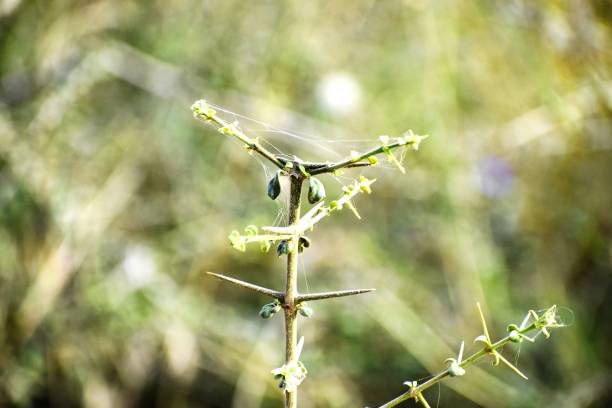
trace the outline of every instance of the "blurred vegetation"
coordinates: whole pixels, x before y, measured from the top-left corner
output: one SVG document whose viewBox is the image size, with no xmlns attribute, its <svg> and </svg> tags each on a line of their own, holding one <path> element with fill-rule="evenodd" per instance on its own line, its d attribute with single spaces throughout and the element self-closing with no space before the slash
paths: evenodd
<svg viewBox="0 0 612 408">
<path fill-rule="evenodd" d="M 607 1 L 454 0 L 259 2 L 236 1 L 4 0 L 0 2 L 0 406 L 114 407 L 129 406 L 277 407 L 282 397 L 268 371 L 282 363 L 281 318 L 264 321 L 256 316 L 265 300 L 206 278 L 204 271 L 221 272 L 277 288 L 283 284 L 282 265 L 270 254 L 232 251 L 226 234 L 252 223 L 270 224 L 285 209 L 265 197 L 267 169 L 228 139 L 194 121 L 188 106 L 201 96 L 228 109 L 302 135 L 297 138 L 258 122 L 240 119 L 245 131 L 306 159 L 333 158 L 369 144 L 350 140 L 373 139 L 381 134 L 398 135 L 408 129 L 432 135 L 418 153 L 405 156 L 406 175 L 386 168 L 364 170 L 365 175 L 378 178 L 373 195 L 356 200 L 363 220 L 357 223 L 348 211 L 326 221 L 311 235 L 313 245 L 302 258 L 300 286 L 313 291 L 351 287 L 378 287 L 377 293 L 316 304 L 314 317 L 299 324 L 307 343 L 302 358 L 311 373 L 300 389 L 303 407 L 349 407 L 380 404 L 406 390 L 402 383 L 438 371 L 463 339 L 468 343 L 479 332 L 475 301 L 481 301 L 497 338 L 509 322 L 517 322 L 528 309 L 557 304 L 572 327 L 554 333 L 552 339 L 505 351 L 531 379 L 525 382 L 508 371 L 485 363 L 439 388 L 441 407 L 606 407 L 611 405 L 612 235 L 612 8 Z M 340 191 L 341 183 L 326 177 L 330 197 Z"/>
</svg>

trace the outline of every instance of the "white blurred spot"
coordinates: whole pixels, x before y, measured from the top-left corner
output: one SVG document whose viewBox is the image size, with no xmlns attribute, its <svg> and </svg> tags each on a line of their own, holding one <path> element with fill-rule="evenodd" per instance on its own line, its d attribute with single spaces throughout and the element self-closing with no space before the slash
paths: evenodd
<svg viewBox="0 0 612 408">
<path fill-rule="evenodd" d="M 142 245 L 134 245 L 127 249 L 122 265 L 128 283 L 135 287 L 142 287 L 152 282 L 154 276 L 157 268 L 151 253 L 150 249 Z"/>
<path fill-rule="evenodd" d="M 108 386 L 98 379 L 93 379 L 88 381 L 87 381 L 84 392 L 84 405 L 88 408 L 111 408 L 118 405 L 113 392 Z"/>
<path fill-rule="evenodd" d="M 321 80 L 318 87 L 318 94 L 319 102 L 327 112 L 335 116 L 342 116 L 347 115 L 355 111 L 359 106 L 361 102 L 361 88 L 358 82 L 351 74 L 344 72 L 333 72 L 324 76 Z"/>
<path fill-rule="evenodd" d="M 197 359 L 197 343 L 193 334 L 185 328 L 178 325 L 172 325 L 166 329 L 164 339 L 168 366 L 172 374 L 177 377 L 189 378 L 193 375 Z"/>
<path fill-rule="evenodd" d="M 21 2 L 21 0 L 0 0 L 0 16 L 5 16 L 10 14 L 18 7 Z"/>
</svg>

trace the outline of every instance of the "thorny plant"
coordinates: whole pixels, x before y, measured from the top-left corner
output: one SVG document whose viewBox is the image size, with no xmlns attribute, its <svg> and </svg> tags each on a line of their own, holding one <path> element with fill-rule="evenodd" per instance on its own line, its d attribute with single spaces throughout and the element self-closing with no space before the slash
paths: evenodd
<svg viewBox="0 0 612 408">
<path fill-rule="evenodd" d="M 271 371 L 285 395 L 285 408 L 297 408 L 297 388 L 307 375 L 306 368 L 299 358 L 304 342 L 304 336 L 297 340 L 297 316 L 310 317 L 313 312 L 306 302 L 355 295 L 374 291 L 376 289 L 353 289 L 303 294 L 298 291 L 297 280 L 298 255 L 310 246 L 310 240 L 305 234 L 324 218 L 345 207 L 351 210 L 357 218 L 361 218 L 352 201 L 360 193 L 371 194 L 371 187 L 375 180 L 360 176 L 352 183 L 343 187 L 344 195 L 325 204 L 326 193 L 324 185 L 315 175 L 326 174 L 338 175 L 345 169 L 378 165 L 378 155 L 383 155 L 404 174 L 405 169 L 392 151 L 398 148 L 418 150 L 420 142 L 429 136 L 414 134 L 411 130 L 398 137 L 380 136 L 378 145 L 364 152 L 351 151 L 347 157 L 337 162 L 312 162 L 302 160 L 295 155 L 275 154 L 266 149 L 257 138 L 251 138 L 244 133 L 237 121 L 230 123 L 219 116 L 214 108 L 204 100 L 198 100 L 191 107 L 195 118 L 204 122 L 216 125 L 221 134 L 232 136 L 241 142 L 248 153 L 257 153 L 279 168 L 268 182 L 267 195 L 274 200 L 279 197 L 282 188 L 281 177 L 289 180 L 288 194 L 289 214 L 287 225 L 282 227 L 248 225 L 242 233 L 236 230 L 230 233 L 229 240 L 232 247 L 243 252 L 249 244 L 258 244 L 262 252 L 268 252 L 275 243 L 278 257 L 286 256 L 286 283 L 284 291 L 279 291 L 213 272 L 207 274 L 229 283 L 271 297 L 273 301 L 264 305 L 259 314 L 267 320 L 283 309 L 285 320 L 285 360 L 282 366 Z M 463 342 L 457 358 L 448 358 L 449 368 L 420 385 L 415 381 L 405 383 L 409 390 L 381 407 L 392 407 L 411 398 L 429 408 L 422 392 L 447 377 L 457 377 L 465 374 L 465 367 L 488 354 L 493 356 L 495 365 L 502 361 L 522 377 L 527 378 L 499 353 L 498 349 L 508 342 L 534 341 L 525 334 L 536 329 L 548 337 L 548 329 L 561 326 L 556 319 L 556 307 L 551 307 L 541 317 L 531 310 L 520 326 L 509 325 L 509 335 L 493 344 L 491 340 L 479 305 L 478 305 L 484 333 L 475 340 L 484 344 L 482 350 L 463 360 Z M 301 193 L 304 182 L 308 184 L 307 201 L 314 206 L 301 217 Z"/>
<path fill-rule="evenodd" d="M 457 358 L 452 357 L 445 360 L 448 365 L 447 369 L 435 375 L 431 378 L 419 384 L 417 381 L 407 381 L 403 383 L 408 386 L 409 390 L 378 408 L 386 408 L 394 407 L 406 400 L 413 399 L 425 407 L 431 408 L 423 395 L 424 391 L 450 377 L 460 377 L 466 374 L 466 368 L 482 358 L 489 356 L 493 356 L 493 365 L 497 366 L 501 361 L 524 380 L 529 379 L 519 369 L 505 358 L 499 350 L 507 343 L 520 343 L 524 340 L 534 342 L 536 338 L 541 332 L 546 338 L 550 338 L 550 329 L 566 326 L 559 319 L 555 305 L 547 309 L 540 315 L 531 309 L 527 314 L 520 325 L 512 324 L 507 326 L 508 335 L 494 342 L 491 339 L 483 313 L 479 303 L 476 303 L 483 333 L 475 338 L 474 343 L 482 343 L 482 348 L 467 358 L 463 359 L 464 343 L 461 343 Z M 536 332 L 532 338 L 526 335 L 531 332 Z"/>
</svg>

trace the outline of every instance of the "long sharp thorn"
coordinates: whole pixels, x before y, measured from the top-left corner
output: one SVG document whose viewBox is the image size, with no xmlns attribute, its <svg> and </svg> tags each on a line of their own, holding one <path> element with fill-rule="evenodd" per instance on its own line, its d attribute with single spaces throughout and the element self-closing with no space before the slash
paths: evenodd
<svg viewBox="0 0 612 408">
<path fill-rule="evenodd" d="M 283 297 L 284 296 L 282 292 L 277 291 L 267 288 L 246 282 L 241 280 L 229 277 L 224 275 L 211 272 L 205 272 L 209 275 L 243 288 L 247 289 L 278 299 L 282 301 Z"/>
<path fill-rule="evenodd" d="M 341 297 L 356 295 L 371 292 L 377 290 L 373 288 L 368 289 L 359 289 L 351 290 L 335 291 L 316 293 L 307 294 L 303 294 L 298 296 L 298 301 L 308 301 L 326 299 Z"/>
<path fill-rule="evenodd" d="M 479 313 L 481 321 L 483 328 L 484 334 L 488 343 L 491 344 L 491 340 L 489 335 L 485 319 L 479 302 L 476 302 Z"/>
<path fill-rule="evenodd" d="M 427 408 L 431 408 L 430 406 L 422 394 L 422 393 L 419 392 L 416 396 L 419 401 L 423 406 Z"/>
<path fill-rule="evenodd" d="M 528 380 L 528 377 L 524 374 L 504 357 L 499 352 L 495 351 L 496 356 L 517 374 L 526 380 Z"/>
</svg>

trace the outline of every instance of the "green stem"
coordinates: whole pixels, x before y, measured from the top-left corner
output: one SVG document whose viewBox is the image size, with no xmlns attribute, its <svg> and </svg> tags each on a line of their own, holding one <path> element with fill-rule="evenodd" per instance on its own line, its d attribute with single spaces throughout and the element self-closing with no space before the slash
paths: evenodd
<svg viewBox="0 0 612 408">
<path fill-rule="evenodd" d="M 298 308 L 297 300 L 299 295 L 297 282 L 298 248 L 299 235 L 296 234 L 292 236 L 293 250 L 287 256 L 286 287 L 283 306 L 285 318 L 285 334 L 286 340 L 285 355 L 285 365 L 297 359 L 296 353 L 297 339 L 297 316 Z M 300 214 L 301 192 L 303 180 L 303 175 L 293 171 L 290 175 L 289 216 L 288 227 L 294 226 L 299 222 Z M 285 392 L 285 408 L 297 408 L 297 389 L 293 392 Z"/>
<path fill-rule="evenodd" d="M 445 378 L 449 376 L 449 370 L 446 369 L 425 382 L 409 390 L 392 400 L 380 406 L 379 408 L 389 408 L 394 407 L 406 400 L 417 397 L 422 394 L 423 391 L 441 382 Z M 494 343 L 490 347 L 485 347 L 462 361 L 459 365 L 460 367 L 464 368 L 472 364 L 493 351 L 499 349 L 511 340 L 510 334 Z M 535 322 L 529 326 L 519 331 L 520 334 L 525 334 L 537 328 Z"/>
<path fill-rule="evenodd" d="M 272 153 L 263 147 L 256 139 L 252 139 L 239 129 L 234 126 L 231 134 L 243 143 L 247 148 L 256 152 L 271 162 L 279 168 L 284 170 L 284 164 Z M 226 127 L 231 126 L 231 123 L 224 120 L 216 115 L 214 115 L 207 117 L 198 115 L 198 117 L 204 121 L 211 121 L 222 127 Z"/>
<path fill-rule="evenodd" d="M 330 173 L 342 168 L 349 167 L 358 167 L 354 165 L 362 166 L 361 165 L 365 166 L 370 164 L 368 163 L 356 163 L 363 160 L 367 160 L 369 157 L 374 156 L 380 154 L 384 152 L 385 148 L 384 146 L 379 146 L 372 149 L 358 156 L 354 157 L 350 157 L 341 161 L 327 165 L 326 166 L 310 170 L 309 171 L 310 174 L 313 175 L 324 173 Z M 394 142 L 387 145 L 386 148 L 390 150 L 402 146 L 407 146 L 411 144 L 396 142 Z"/>
</svg>

